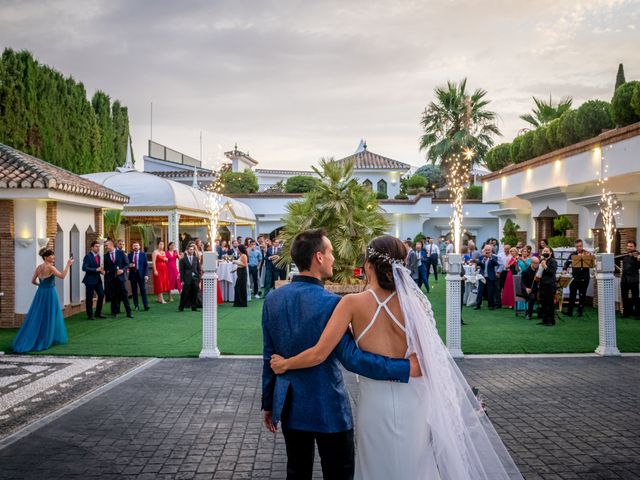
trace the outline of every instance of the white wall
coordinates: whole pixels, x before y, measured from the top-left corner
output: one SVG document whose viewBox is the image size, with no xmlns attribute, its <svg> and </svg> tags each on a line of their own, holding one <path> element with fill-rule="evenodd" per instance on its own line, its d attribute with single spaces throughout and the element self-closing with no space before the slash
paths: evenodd
<svg viewBox="0 0 640 480">
<path fill-rule="evenodd" d="M 24 200 L 16 199 L 14 203 L 15 238 L 29 238 L 33 239 L 32 243 L 26 247 L 22 247 L 17 241 L 15 251 L 16 313 L 27 313 L 37 287 L 31 284 L 31 279 L 36 267 L 42 260 L 38 255 L 40 248 L 37 238 L 46 238 L 46 202 L 38 200 Z"/>
</svg>

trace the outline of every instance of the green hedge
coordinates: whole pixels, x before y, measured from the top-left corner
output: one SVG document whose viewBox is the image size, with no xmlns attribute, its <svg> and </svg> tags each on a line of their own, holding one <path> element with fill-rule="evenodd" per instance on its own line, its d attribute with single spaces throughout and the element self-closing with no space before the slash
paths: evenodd
<svg viewBox="0 0 640 480">
<path fill-rule="evenodd" d="M 377 192 L 376 194 L 376 198 L 379 200 L 384 200 L 389 198 L 387 193 L 382 192 Z"/>
<path fill-rule="evenodd" d="M 520 163 L 556 150 L 599 135 L 604 130 L 614 128 L 615 124 L 612 105 L 606 102 L 598 100 L 592 100 L 586 102 L 576 110 L 569 110 L 562 114 L 560 118 L 554 120 L 545 125 L 516 137 L 511 143 L 504 143 L 496 146 L 487 152 L 485 159 L 487 167 L 493 171 L 497 171 L 512 163 Z M 630 82 L 620 87 L 616 92 L 619 104 L 623 101 L 619 99 L 623 97 L 627 106 L 624 112 L 625 122 L 637 117 L 636 121 L 640 121 L 640 116 L 635 113 L 634 108 L 640 109 L 640 82 Z M 625 85 L 634 84 L 631 89 Z M 633 117 L 628 111 L 633 111 Z"/>
<path fill-rule="evenodd" d="M 399 200 L 408 200 L 409 196 L 405 193 L 400 193 L 396 195 L 395 195 L 394 199 Z"/>
<path fill-rule="evenodd" d="M 465 191 L 464 195 L 466 199 L 474 199 L 481 200 L 482 198 L 482 186 L 478 185 L 470 185 Z"/>
<path fill-rule="evenodd" d="M 636 84 L 633 93 L 631 101 L 631 104 L 636 114 L 640 117 L 640 83 Z"/>
<path fill-rule="evenodd" d="M 317 186 L 318 180 L 313 177 L 301 175 L 296 175 L 298 176 L 293 176 L 287 179 L 285 186 L 285 193 L 306 193 L 311 191 Z"/>
<path fill-rule="evenodd" d="M 566 247 L 570 247 L 574 245 L 575 239 L 574 237 L 569 237 L 562 235 L 558 235 L 556 236 L 552 236 L 547 239 L 548 244 L 551 248 Z"/>
<path fill-rule="evenodd" d="M 611 108 L 613 120 L 618 127 L 629 125 L 640 121 L 640 113 L 635 110 L 632 105 L 632 101 L 635 90 L 640 83 L 639 81 L 632 81 L 623 84 L 616 89 L 612 101 Z"/>
</svg>

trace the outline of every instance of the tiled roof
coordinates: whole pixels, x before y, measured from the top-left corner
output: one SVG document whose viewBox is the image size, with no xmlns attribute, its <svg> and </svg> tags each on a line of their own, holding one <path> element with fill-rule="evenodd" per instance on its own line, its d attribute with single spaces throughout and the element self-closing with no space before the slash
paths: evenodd
<svg viewBox="0 0 640 480">
<path fill-rule="evenodd" d="M 234 150 L 228 151 L 224 153 L 226 157 L 232 160 L 236 157 L 241 157 L 257 166 L 258 162 L 258 161 L 252 158 L 249 154 L 249 152 L 245 153 L 237 149 L 237 143 L 234 148 Z"/>
<path fill-rule="evenodd" d="M 128 197 L 94 182 L 79 176 L 71 172 L 19 151 L 0 143 L 0 170 L 2 174 L 0 178 L 0 188 L 15 189 L 25 189 L 29 188 L 38 189 L 46 189 L 112 201 L 125 204 L 129 201 Z"/>
<path fill-rule="evenodd" d="M 257 174 L 264 174 L 287 175 L 298 175 L 311 176 L 315 175 L 315 172 L 311 171 L 284 170 L 278 169 L 256 169 L 255 172 Z"/>
<path fill-rule="evenodd" d="M 154 175 L 165 178 L 193 178 L 193 171 L 145 171 L 145 173 L 153 174 Z M 198 169 L 197 173 L 198 177 L 207 176 L 212 176 L 213 172 L 210 170 L 202 169 Z"/>
<path fill-rule="evenodd" d="M 358 169 L 367 170 L 371 169 L 378 170 L 408 170 L 412 167 L 410 165 L 372 152 L 365 149 L 362 151 L 348 157 L 338 160 L 341 162 L 353 159 L 355 163 L 354 167 L 357 171 Z"/>
</svg>

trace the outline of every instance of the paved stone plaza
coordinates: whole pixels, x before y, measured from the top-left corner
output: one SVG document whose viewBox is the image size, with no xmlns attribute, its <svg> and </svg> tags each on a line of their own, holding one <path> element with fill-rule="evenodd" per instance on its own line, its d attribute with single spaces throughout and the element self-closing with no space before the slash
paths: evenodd
<svg viewBox="0 0 640 480">
<path fill-rule="evenodd" d="M 286 461 L 282 436 L 269 434 L 261 425 L 260 402 L 260 359 L 166 359 L 154 364 L 62 416 L 0 450 L 0 478 L 150 478 L 284 478 Z M 623 479 L 640 478 L 640 413 L 638 408 L 640 393 L 640 357 L 610 358 L 474 358 L 460 361 L 461 368 L 472 385 L 479 387 L 488 404 L 490 415 L 526 479 Z M 355 377 L 349 373 L 347 380 L 356 403 Z"/>
</svg>

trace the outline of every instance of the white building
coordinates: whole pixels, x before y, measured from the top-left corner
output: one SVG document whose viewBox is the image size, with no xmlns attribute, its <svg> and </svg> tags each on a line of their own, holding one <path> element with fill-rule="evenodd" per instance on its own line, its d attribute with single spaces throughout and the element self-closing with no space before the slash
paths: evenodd
<svg viewBox="0 0 640 480">
<path fill-rule="evenodd" d="M 499 219 L 501 228 L 506 220 L 510 219 L 518 224 L 528 243 L 534 245 L 541 239 L 553 236 L 553 219 L 561 215 L 566 215 L 574 226 L 566 235 L 583 239 L 588 246 L 603 251 L 604 240 L 603 227 L 598 205 L 602 190 L 598 183 L 598 179 L 606 177 L 606 188 L 615 193 L 622 207 L 616 219 L 617 228 L 613 246 L 616 253 L 625 253 L 627 239 L 638 240 L 638 226 L 640 222 L 640 122 L 626 127 L 608 131 L 596 137 L 564 148 L 484 176 L 482 180 L 484 202 L 499 205 L 488 209 Z"/>
<path fill-rule="evenodd" d="M 81 270 L 83 258 L 92 242 L 103 235 L 103 209 L 121 209 L 128 200 L 127 196 L 4 145 L 0 145 L 0 245 L 0 327 L 19 327 L 31 304 L 36 288 L 31 282 L 33 271 L 42 260 L 37 253 L 46 246 L 55 252 L 57 269 L 62 270 L 72 253 L 76 261 L 64 281 L 56 279 L 57 291 L 65 316 L 84 310 L 85 289 L 81 282 L 83 275 Z"/>
</svg>

